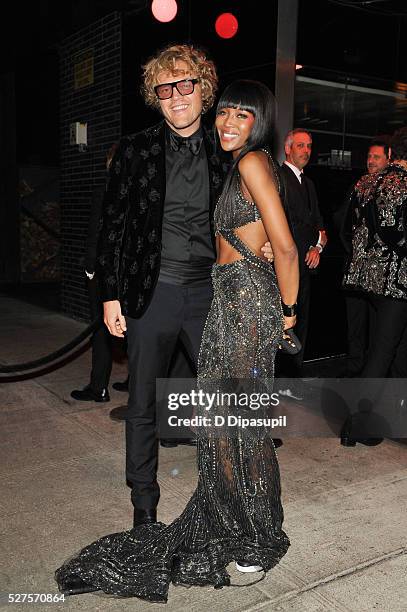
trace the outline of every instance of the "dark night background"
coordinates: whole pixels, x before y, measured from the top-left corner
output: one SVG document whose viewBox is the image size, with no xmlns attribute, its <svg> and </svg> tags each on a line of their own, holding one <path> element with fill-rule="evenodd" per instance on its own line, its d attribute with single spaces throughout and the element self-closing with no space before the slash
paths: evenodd
<svg viewBox="0 0 407 612">
<path fill-rule="evenodd" d="M 15 72 L 17 116 L 17 163 L 58 164 L 59 145 L 58 122 L 58 44 L 65 36 L 113 10 L 124 10 L 127 15 L 125 22 L 125 72 L 123 88 L 124 133 L 137 130 L 154 120 L 138 96 L 140 64 L 158 48 L 170 42 L 190 40 L 207 48 L 217 64 L 222 79 L 241 74 L 255 74 L 273 86 L 274 73 L 277 2 L 233 1 L 213 1 L 179 0 L 177 18 L 169 24 L 161 24 L 152 18 L 149 2 L 142 0 L 117 1 L 111 0 L 76 0 L 61 2 L 53 0 L 38 0 L 31 2 L 15 2 L 14 15 L 2 16 L 2 35 L 1 72 Z M 405 36 L 407 8 L 405 0 L 364 3 L 365 11 L 357 1 L 301 0 L 299 6 L 297 63 L 397 81 L 407 81 L 407 45 Z M 218 14 L 229 11 L 239 19 L 239 31 L 233 39 L 223 40 L 216 35 L 213 25 Z M 345 6 L 353 2 L 357 7 Z"/>
<path fill-rule="evenodd" d="M 27 295 L 27 281 L 32 280 L 34 299 L 46 299 L 45 282 L 39 293 L 37 271 L 51 258 L 55 272 L 51 294 L 55 305 L 74 318 L 87 319 L 87 297 L 83 274 L 83 260 L 91 189 L 104 180 L 102 164 L 104 150 L 90 150 L 71 162 L 73 147 L 63 149 L 67 134 L 59 130 L 82 115 L 73 107 L 71 120 L 66 119 L 60 100 L 61 74 L 61 59 L 67 38 L 107 15 L 122 13 L 121 62 L 121 97 L 118 105 L 115 95 L 100 113 L 106 113 L 106 124 L 113 129 L 114 123 L 109 116 L 120 117 L 122 134 L 135 132 L 157 121 L 157 115 L 146 108 L 139 93 L 141 66 L 156 50 L 170 43 L 189 42 L 206 48 L 217 64 L 221 89 L 233 78 L 256 78 L 265 82 L 274 90 L 278 0 L 255 2 L 251 0 L 178 0 L 178 15 L 171 23 L 163 24 L 153 19 L 150 0 L 75 0 L 60 2 L 53 0 L 34 0 L 30 2 L 17 2 L 3 13 L 1 23 L 0 81 L 6 93 L 0 100 L 0 138 L 4 144 L 0 154 L 2 175 L 8 177 L 1 182 L 0 213 L 0 280 L 12 283 Z M 343 257 L 331 219 L 352 182 L 365 170 L 366 149 L 372 135 L 388 133 L 406 123 L 407 58 L 407 0 L 299 0 L 297 63 L 305 67 L 297 72 L 295 96 L 295 123 L 313 130 L 314 150 L 307 172 L 316 182 L 321 208 L 330 240 L 315 281 L 315 307 L 310 328 L 314 340 L 308 356 L 339 354 L 345 350 L 346 325 L 341 284 Z M 45 242 L 42 248 L 33 238 L 41 233 L 38 220 L 44 220 L 43 194 L 35 185 L 48 182 L 49 176 L 54 182 L 54 205 L 45 221 L 61 233 L 54 242 Z M 239 30 L 235 37 L 227 40 L 217 37 L 214 26 L 216 17 L 223 12 L 231 12 L 238 18 Z M 37 215 L 37 222 L 28 220 L 30 194 L 16 194 L 16 186 L 25 175 L 35 187 L 30 210 Z M 335 149 L 352 151 L 352 164 L 347 168 L 329 165 L 329 157 Z M 337 313 L 335 330 L 322 335 L 319 329 L 331 326 L 331 307 Z M 112 85 L 107 78 L 98 77 L 95 87 Z M 73 179 L 66 178 L 79 163 L 81 174 Z M 95 89 L 89 88 L 84 93 L 92 99 Z M 28 272 L 22 272 L 24 256 Z M 344 93 L 344 82 L 352 87 Z M 94 118 L 89 121 L 91 131 L 95 124 Z"/>
</svg>

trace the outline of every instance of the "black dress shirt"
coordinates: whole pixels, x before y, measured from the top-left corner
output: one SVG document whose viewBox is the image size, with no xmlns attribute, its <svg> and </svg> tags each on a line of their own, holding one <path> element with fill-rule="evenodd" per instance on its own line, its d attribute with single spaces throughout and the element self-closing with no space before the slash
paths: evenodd
<svg viewBox="0 0 407 612">
<path fill-rule="evenodd" d="M 194 154 L 191 148 L 182 144 L 182 138 L 177 137 L 178 151 L 171 147 L 170 128 L 167 128 L 166 141 L 166 191 L 162 232 L 162 240 L 161 263 L 159 281 L 179 285 L 196 285 L 208 281 L 215 256 L 211 238 L 209 212 L 209 201 L 210 197 L 208 165 L 204 145 Z M 195 138 L 202 135 L 200 129 L 191 137 Z"/>
</svg>

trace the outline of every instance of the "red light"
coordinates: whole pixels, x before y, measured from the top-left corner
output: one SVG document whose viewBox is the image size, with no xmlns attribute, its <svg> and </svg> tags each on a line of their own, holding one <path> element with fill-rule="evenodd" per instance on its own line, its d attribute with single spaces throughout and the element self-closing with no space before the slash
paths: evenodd
<svg viewBox="0 0 407 612">
<path fill-rule="evenodd" d="M 234 15 L 230 13 L 222 13 L 216 20 L 215 25 L 215 29 L 218 35 L 222 38 L 228 39 L 234 37 L 238 30 L 238 21 Z"/>
<path fill-rule="evenodd" d="M 155 18 L 159 21 L 164 23 L 172 21 L 175 17 L 178 9 L 176 0 L 153 0 L 151 7 L 152 12 Z"/>
</svg>

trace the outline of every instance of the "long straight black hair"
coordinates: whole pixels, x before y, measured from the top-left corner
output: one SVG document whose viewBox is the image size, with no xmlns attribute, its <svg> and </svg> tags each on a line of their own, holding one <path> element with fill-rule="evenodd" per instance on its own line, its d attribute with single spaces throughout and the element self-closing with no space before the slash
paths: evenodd
<svg viewBox="0 0 407 612">
<path fill-rule="evenodd" d="M 235 81 L 226 87 L 219 100 L 216 111 L 217 113 L 224 108 L 238 108 L 242 110 L 251 112 L 255 118 L 252 130 L 246 143 L 239 155 L 235 160 L 226 178 L 217 208 L 219 213 L 228 210 L 231 214 L 238 175 L 237 168 L 240 161 L 247 153 L 251 151 L 270 147 L 275 123 L 276 104 L 274 95 L 266 85 L 258 81 L 244 79 Z M 222 223 L 222 219 L 218 218 L 218 222 Z"/>
</svg>

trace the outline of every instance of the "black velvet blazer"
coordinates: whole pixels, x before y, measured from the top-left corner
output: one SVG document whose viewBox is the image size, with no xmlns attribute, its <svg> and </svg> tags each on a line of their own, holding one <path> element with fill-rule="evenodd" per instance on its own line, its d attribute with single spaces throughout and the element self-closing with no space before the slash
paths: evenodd
<svg viewBox="0 0 407 612">
<path fill-rule="evenodd" d="M 118 149 L 110 167 L 109 176 L 103 206 L 103 216 L 98 248 L 97 264 L 102 301 L 119 300 L 123 314 L 136 318 L 140 317 L 146 310 L 152 298 L 160 269 L 162 224 L 166 185 L 165 152 L 165 122 L 162 122 L 137 134 L 122 138 Z M 212 131 L 203 125 L 204 141 L 208 162 L 210 189 L 210 202 L 209 213 L 213 244 L 215 249 L 215 243 L 213 225 L 213 210 L 223 184 L 223 180 L 228 167 L 225 157 L 217 150 Z"/>
</svg>

